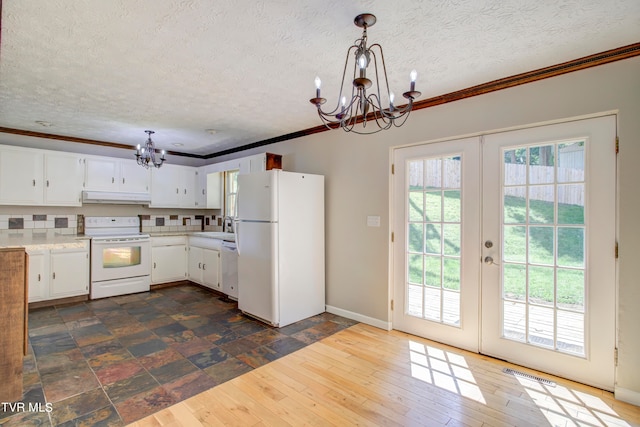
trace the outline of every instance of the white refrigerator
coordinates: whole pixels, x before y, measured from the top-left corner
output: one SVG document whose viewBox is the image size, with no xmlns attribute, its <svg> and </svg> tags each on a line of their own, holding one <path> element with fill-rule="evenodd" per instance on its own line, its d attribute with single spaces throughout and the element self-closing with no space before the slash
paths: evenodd
<svg viewBox="0 0 640 427">
<path fill-rule="evenodd" d="M 279 170 L 271 170 L 238 176 L 236 239 L 238 254 L 238 307 L 243 312 L 276 327 L 282 327 L 325 311 L 325 253 L 324 212 L 324 176 L 296 173 Z"/>
</svg>

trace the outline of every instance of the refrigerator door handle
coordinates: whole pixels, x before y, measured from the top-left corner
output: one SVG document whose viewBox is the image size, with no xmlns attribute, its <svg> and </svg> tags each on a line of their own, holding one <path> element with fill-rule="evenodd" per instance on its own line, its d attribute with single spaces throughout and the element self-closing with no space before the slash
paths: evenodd
<svg viewBox="0 0 640 427">
<path fill-rule="evenodd" d="M 235 219 L 233 228 L 234 232 L 236 245 L 237 254 L 239 257 L 241 252 L 240 245 L 239 234 L 240 234 L 239 230 L 240 226 L 240 221 L 236 220 Z"/>
</svg>

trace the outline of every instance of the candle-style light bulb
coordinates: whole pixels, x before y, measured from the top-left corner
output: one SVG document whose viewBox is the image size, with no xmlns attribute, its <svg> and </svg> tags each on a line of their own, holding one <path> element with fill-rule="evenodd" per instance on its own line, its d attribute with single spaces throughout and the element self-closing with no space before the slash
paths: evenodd
<svg viewBox="0 0 640 427">
<path fill-rule="evenodd" d="M 360 69 L 363 70 L 366 68 L 367 64 L 366 56 L 363 54 L 364 55 L 360 55 L 358 62 Z"/>
<path fill-rule="evenodd" d="M 161 160 L 164 160 L 165 158 L 165 150 L 161 150 Z"/>
<path fill-rule="evenodd" d="M 392 91 L 389 96 L 390 102 L 390 110 L 392 111 L 394 110 L 394 106 L 393 104 L 395 95 Z"/>
<path fill-rule="evenodd" d="M 417 72 L 414 68 L 414 70 L 412 70 L 410 74 L 411 84 L 411 91 L 415 91 L 415 82 L 417 78 Z"/>
<path fill-rule="evenodd" d="M 141 146 L 139 145 L 141 144 L 137 144 L 136 149 L 139 154 L 140 152 Z"/>
<path fill-rule="evenodd" d="M 316 94 L 316 98 L 320 98 L 321 78 L 320 80 L 319 76 L 316 76 L 315 78 Z"/>
</svg>

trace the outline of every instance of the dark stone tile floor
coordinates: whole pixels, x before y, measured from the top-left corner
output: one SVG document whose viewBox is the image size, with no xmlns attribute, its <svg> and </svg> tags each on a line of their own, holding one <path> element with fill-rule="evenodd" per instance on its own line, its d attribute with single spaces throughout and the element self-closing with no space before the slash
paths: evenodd
<svg viewBox="0 0 640 427">
<path fill-rule="evenodd" d="M 182 285 L 149 292 L 34 310 L 29 313 L 29 353 L 24 362 L 24 411 L 11 412 L 7 405 L 0 406 L 0 426 L 50 425 L 55 426 L 121 426 L 139 419 L 259 367 L 357 323 L 327 312 L 282 328 L 273 328 L 241 314 L 235 302 L 226 299 L 220 295 L 192 285 Z"/>
</svg>

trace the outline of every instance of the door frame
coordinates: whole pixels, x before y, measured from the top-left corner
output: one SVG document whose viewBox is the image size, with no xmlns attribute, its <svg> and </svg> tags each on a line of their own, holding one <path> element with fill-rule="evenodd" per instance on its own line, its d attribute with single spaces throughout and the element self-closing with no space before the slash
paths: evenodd
<svg viewBox="0 0 640 427">
<path fill-rule="evenodd" d="M 393 313 L 394 305 L 395 283 L 394 234 L 401 231 L 394 230 L 395 218 L 394 200 L 396 196 L 394 190 L 395 171 L 394 160 L 395 150 L 403 148 L 476 137 L 482 138 L 487 135 L 504 132 L 527 129 L 550 125 L 615 115 L 616 136 L 618 132 L 618 110 L 610 110 L 597 113 L 551 120 L 488 130 L 479 132 L 397 145 L 389 147 L 389 174 L 388 183 L 389 189 L 388 202 L 389 218 L 388 263 L 387 330 L 394 330 Z M 619 341 L 619 265 L 617 255 L 615 260 L 614 297 L 614 344 L 617 352 Z M 619 179 L 618 158 L 616 154 L 615 163 L 615 213 L 614 217 L 615 241 L 619 242 Z M 479 324 L 478 338 L 481 352 L 482 334 L 482 321 L 480 317 Z M 617 381 L 617 363 L 613 365 L 614 388 Z M 481 318 L 482 300 L 480 297 L 479 302 L 479 313 Z M 482 295 L 482 282 L 479 286 L 480 295 Z M 482 162 L 482 157 L 477 161 Z M 479 154 L 482 156 L 482 149 Z"/>
</svg>

